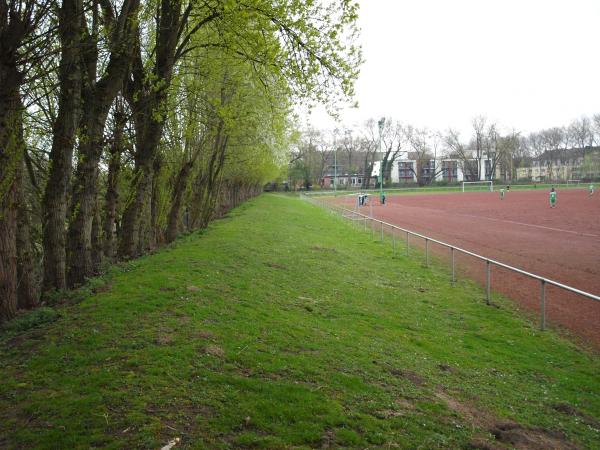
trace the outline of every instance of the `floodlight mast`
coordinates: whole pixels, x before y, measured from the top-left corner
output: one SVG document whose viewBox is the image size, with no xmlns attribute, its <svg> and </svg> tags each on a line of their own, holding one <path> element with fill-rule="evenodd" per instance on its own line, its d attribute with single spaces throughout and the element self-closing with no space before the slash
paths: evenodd
<svg viewBox="0 0 600 450">
<path fill-rule="evenodd" d="M 334 197 L 337 196 L 337 155 L 336 138 L 337 130 L 338 129 L 334 130 L 333 140 L 334 154 Z"/>
<path fill-rule="evenodd" d="M 385 123 L 385 118 L 383 117 L 378 121 L 379 135 L 379 150 L 381 157 L 379 172 L 380 178 L 379 176 L 380 192 L 380 201 L 381 201 L 383 194 L 383 164 L 382 141 L 382 134 Z"/>
</svg>

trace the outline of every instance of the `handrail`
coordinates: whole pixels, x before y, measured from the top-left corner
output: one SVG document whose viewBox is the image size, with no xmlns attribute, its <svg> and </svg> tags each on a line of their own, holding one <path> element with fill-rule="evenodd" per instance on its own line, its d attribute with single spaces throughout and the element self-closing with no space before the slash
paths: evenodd
<svg viewBox="0 0 600 450">
<path fill-rule="evenodd" d="M 381 223 L 383 237 L 383 227 L 386 226 L 392 229 L 398 230 L 407 234 L 407 238 L 411 235 L 425 240 L 426 246 L 426 258 L 428 258 L 428 242 L 432 242 L 444 247 L 449 248 L 452 252 L 457 251 L 475 258 L 486 262 L 487 278 L 487 302 L 490 303 L 490 266 L 494 265 L 517 273 L 536 280 L 541 283 L 541 329 L 545 330 L 545 285 L 551 285 L 596 301 L 600 302 L 600 296 L 596 295 L 539 275 L 524 270 L 496 260 L 478 254 L 462 248 L 424 235 L 378 219 L 351 209 L 336 205 L 327 204 L 321 199 L 320 204 L 332 210 L 337 210 L 342 213 L 350 213 L 363 219 Z M 317 201 L 309 196 L 303 193 L 302 196 L 317 204 Z M 454 256 L 452 259 L 453 281 L 454 279 Z"/>
</svg>

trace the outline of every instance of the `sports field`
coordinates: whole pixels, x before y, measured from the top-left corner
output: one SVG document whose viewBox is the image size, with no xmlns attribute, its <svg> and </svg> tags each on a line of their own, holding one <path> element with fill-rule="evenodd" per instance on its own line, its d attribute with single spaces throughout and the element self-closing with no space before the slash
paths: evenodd
<svg viewBox="0 0 600 450">
<path fill-rule="evenodd" d="M 498 192 L 478 192 L 388 196 L 386 205 L 382 207 L 372 195 L 374 217 L 496 260 L 600 296 L 600 195 L 589 196 L 585 189 L 571 189 L 558 192 L 557 206 L 552 209 L 549 204 L 549 192 L 545 189 L 524 191 L 510 191 L 502 201 Z M 569 329 L 589 343 L 600 349 L 600 303 L 551 287 L 546 287 L 547 315 L 549 322 Z M 539 313 L 540 287 L 538 282 L 493 266 L 492 275 L 492 290 L 507 295 L 529 311 Z M 457 261 L 462 271 L 471 277 L 484 280 L 485 264 L 470 257 L 460 257 Z M 340 200 L 354 208 L 354 197 L 347 196 Z M 361 213 L 370 214 L 370 207 L 363 207 Z M 445 254 L 448 250 L 436 249 Z"/>
</svg>

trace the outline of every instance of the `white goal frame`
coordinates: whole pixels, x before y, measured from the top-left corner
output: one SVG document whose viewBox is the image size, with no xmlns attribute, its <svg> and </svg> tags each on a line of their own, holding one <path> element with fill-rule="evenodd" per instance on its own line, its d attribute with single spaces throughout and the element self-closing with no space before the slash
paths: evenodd
<svg viewBox="0 0 600 450">
<path fill-rule="evenodd" d="M 572 180 L 567 180 L 567 185 L 572 184 L 578 185 L 581 184 L 581 180 L 577 180 L 571 179 Z"/>
<path fill-rule="evenodd" d="M 493 181 L 488 180 L 484 180 L 482 181 L 463 181 L 462 184 L 462 192 L 465 192 L 465 185 L 472 184 L 485 184 L 489 185 L 489 189 L 487 189 L 491 192 L 493 192 Z"/>
</svg>

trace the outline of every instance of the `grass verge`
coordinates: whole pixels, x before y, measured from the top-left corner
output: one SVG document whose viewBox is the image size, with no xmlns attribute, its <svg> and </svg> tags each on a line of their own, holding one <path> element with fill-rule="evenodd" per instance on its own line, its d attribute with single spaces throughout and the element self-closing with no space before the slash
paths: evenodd
<svg viewBox="0 0 600 450">
<path fill-rule="evenodd" d="M 115 268 L 102 280 L 94 280 L 94 292 L 75 305 L 61 306 L 51 320 L 32 319 L 30 328 L 15 327 L 2 330 L 0 340 L 0 448 L 157 448 L 178 437 L 180 448 L 419 448 L 593 448 L 600 441 L 600 360 L 551 332 L 541 332 L 504 302 L 493 308 L 483 305 L 481 288 L 465 280 L 450 288 L 444 270 L 424 269 L 417 259 L 392 258 L 389 248 L 306 202 L 285 196 L 264 195 L 245 204 L 201 234 L 192 234 L 161 252 Z"/>
</svg>

